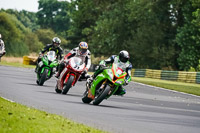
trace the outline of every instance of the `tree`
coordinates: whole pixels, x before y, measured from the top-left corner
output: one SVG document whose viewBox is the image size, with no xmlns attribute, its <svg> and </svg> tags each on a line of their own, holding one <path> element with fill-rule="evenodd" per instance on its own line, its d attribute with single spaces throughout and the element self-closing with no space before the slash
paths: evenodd
<svg viewBox="0 0 200 133">
<path fill-rule="evenodd" d="M 22 11 L 12 10 L 14 9 L 10 9 L 6 10 L 1 10 L 7 13 L 15 16 L 18 20 L 19 21 L 27 28 L 31 29 L 32 31 L 36 31 L 35 30 L 40 28 L 39 24 L 38 26 L 37 23 L 37 18 L 36 13 L 23 10 Z"/>
<path fill-rule="evenodd" d="M 43 44 L 43 47 L 47 45 L 45 44 L 51 44 L 52 42 L 53 37 L 57 37 L 56 36 L 60 38 L 61 40 L 61 47 L 66 48 L 67 48 L 67 40 L 66 40 L 62 37 L 61 37 L 54 32 L 53 30 L 49 29 L 38 29 L 35 33 L 38 37 L 39 41 Z"/>
<path fill-rule="evenodd" d="M 20 29 L 22 28 L 22 29 L 24 28 L 22 24 L 16 19 L 16 17 L 11 15 L 4 12 L 0 12 L 0 30 L 2 35 L 5 42 L 6 47 L 7 55 L 17 56 L 21 56 L 28 53 L 29 51 L 28 47 L 24 42 L 24 37 L 25 37 L 23 33 Z"/>
<path fill-rule="evenodd" d="M 38 22 L 38 24 L 42 27 L 40 28 L 46 29 L 50 28 L 54 30 L 54 32 L 55 32 L 61 35 L 66 36 L 66 32 L 69 28 L 70 24 L 70 16 L 69 18 L 70 10 L 70 6 L 69 2 L 65 1 L 51 0 L 39 0 L 39 11 L 37 12 Z"/>
<path fill-rule="evenodd" d="M 183 19 L 184 22 L 183 25 L 178 28 L 178 32 L 176 36 L 176 40 L 178 44 L 181 48 L 181 51 L 179 55 L 178 62 L 181 70 L 189 70 L 191 66 L 197 70 L 198 68 L 200 57 L 200 29 L 200 18 L 200 1 L 198 0 L 190 0 L 188 1 L 184 1 L 186 2 L 182 5 Z"/>
<path fill-rule="evenodd" d="M 26 34 L 25 39 L 25 43 L 28 47 L 30 52 L 34 52 L 38 53 L 43 47 L 43 44 L 40 42 L 38 37 L 37 34 L 33 33 L 34 32 L 30 32 Z"/>
</svg>

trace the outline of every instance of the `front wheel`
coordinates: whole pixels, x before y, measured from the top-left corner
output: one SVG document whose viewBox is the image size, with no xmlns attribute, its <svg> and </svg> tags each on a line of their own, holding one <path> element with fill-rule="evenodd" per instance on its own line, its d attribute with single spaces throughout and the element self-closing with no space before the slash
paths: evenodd
<svg viewBox="0 0 200 133">
<path fill-rule="evenodd" d="M 103 90 L 100 92 L 99 93 L 95 98 L 93 102 L 93 105 L 98 105 L 105 99 L 108 94 L 110 90 L 110 86 L 107 87 Z"/>
<path fill-rule="evenodd" d="M 74 76 L 70 75 L 66 84 L 64 85 L 62 94 L 67 94 L 67 93 L 71 87 L 74 80 Z"/>
<path fill-rule="evenodd" d="M 38 82 L 40 86 L 41 84 L 41 87 L 44 83 L 47 77 L 48 73 L 48 69 L 44 69 L 43 73 L 42 73 L 40 78 Z"/>
</svg>

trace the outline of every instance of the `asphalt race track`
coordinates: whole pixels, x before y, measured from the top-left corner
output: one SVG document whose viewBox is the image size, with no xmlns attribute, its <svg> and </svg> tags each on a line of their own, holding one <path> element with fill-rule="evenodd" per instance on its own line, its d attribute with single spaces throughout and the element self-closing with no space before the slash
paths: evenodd
<svg viewBox="0 0 200 133">
<path fill-rule="evenodd" d="M 104 130 L 115 133 L 200 133 L 200 97 L 190 95 L 144 85 L 132 82 L 126 87 L 127 93 L 124 97 L 117 96 L 113 96 L 109 99 L 102 102 L 98 107 L 91 104 L 85 104 L 81 102 L 82 95 L 85 89 L 85 81 L 79 82 L 74 87 L 70 89 L 67 95 L 57 94 L 55 91 L 56 78 L 54 77 L 44 83 L 44 86 L 38 86 L 36 83 L 36 75 L 33 69 L 19 68 L 4 66 L 0 66 L 0 96 L 9 99 L 18 103 L 46 111 L 50 113 L 55 113 L 66 117 L 77 122 L 81 123 Z"/>
</svg>

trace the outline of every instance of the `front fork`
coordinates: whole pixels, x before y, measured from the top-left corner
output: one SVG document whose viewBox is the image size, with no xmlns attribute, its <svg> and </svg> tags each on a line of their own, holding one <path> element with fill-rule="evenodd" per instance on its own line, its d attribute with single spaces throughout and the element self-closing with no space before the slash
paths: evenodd
<svg viewBox="0 0 200 133">
<path fill-rule="evenodd" d="M 97 95 L 102 92 L 103 88 L 104 90 L 105 88 L 107 84 L 106 85 L 107 81 L 107 78 L 102 84 L 98 90 L 96 90 L 96 93 Z"/>
<path fill-rule="evenodd" d="M 86 84 L 86 88 L 87 90 L 85 91 L 88 91 L 88 98 L 94 99 L 95 97 L 95 95 L 97 95 L 102 92 L 103 88 L 104 90 L 107 84 L 106 85 L 107 81 L 107 78 L 101 85 L 98 90 L 95 90 L 95 94 L 93 96 L 91 89 L 91 83 L 90 85 L 87 81 Z"/>
</svg>

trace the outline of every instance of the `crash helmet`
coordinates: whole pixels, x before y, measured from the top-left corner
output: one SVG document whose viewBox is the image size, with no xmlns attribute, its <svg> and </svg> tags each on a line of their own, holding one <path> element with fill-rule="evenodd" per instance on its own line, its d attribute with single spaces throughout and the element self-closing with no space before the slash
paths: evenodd
<svg viewBox="0 0 200 133">
<path fill-rule="evenodd" d="M 82 54 L 86 53 L 88 48 L 88 44 L 85 42 L 80 42 L 79 44 L 79 48 L 80 54 Z"/>
<path fill-rule="evenodd" d="M 58 47 L 60 45 L 61 41 L 58 37 L 54 37 L 52 40 L 52 42 L 54 46 L 54 47 Z"/>
<path fill-rule="evenodd" d="M 120 50 L 119 56 L 119 60 L 124 63 L 126 63 L 130 58 L 130 57 L 128 52 L 124 50 L 122 50 L 121 52 Z"/>
</svg>

